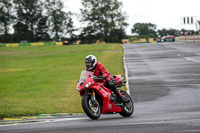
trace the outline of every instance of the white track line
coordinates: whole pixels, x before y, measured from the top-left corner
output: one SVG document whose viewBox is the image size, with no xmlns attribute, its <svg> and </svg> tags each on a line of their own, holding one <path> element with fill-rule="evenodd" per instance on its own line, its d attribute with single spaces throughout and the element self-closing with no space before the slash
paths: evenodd
<svg viewBox="0 0 200 133">
<path fill-rule="evenodd" d="M 55 119 L 41 120 L 32 120 L 35 122 L 29 122 L 28 120 L 26 124 L 26 122 L 24 123 L 20 123 L 20 121 L 13 124 L 10 124 L 0 125 L 0 127 L 13 126 L 27 125 L 36 124 L 46 123 L 53 122 L 57 122 L 68 121 L 72 121 L 77 120 L 88 119 L 86 118 L 58 118 L 60 119 Z"/>
<path fill-rule="evenodd" d="M 185 59 L 196 63 L 200 63 L 200 61 L 187 57 L 185 57 Z"/>
<path fill-rule="evenodd" d="M 125 72 L 126 84 L 126 90 L 129 95 L 130 95 L 129 83 L 128 72 L 128 71 L 125 60 L 126 60 L 125 53 L 125 48 L 123 44 L 121 44 L 124 50 L 124 53 L 123 60 Z"/>
</svg>

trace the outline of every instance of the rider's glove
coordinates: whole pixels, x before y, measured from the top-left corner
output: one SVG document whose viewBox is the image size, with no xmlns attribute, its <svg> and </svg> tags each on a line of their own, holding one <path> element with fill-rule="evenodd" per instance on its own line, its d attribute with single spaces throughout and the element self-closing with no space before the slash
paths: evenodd
<svg viewBox="0 0 200 133">
<path fill-rule="evenodd" d="M 106 78 L 102 75 L 100 75 L 96 77 L 100 80 L 104 80 L 102 79 Z"/>
</svg>

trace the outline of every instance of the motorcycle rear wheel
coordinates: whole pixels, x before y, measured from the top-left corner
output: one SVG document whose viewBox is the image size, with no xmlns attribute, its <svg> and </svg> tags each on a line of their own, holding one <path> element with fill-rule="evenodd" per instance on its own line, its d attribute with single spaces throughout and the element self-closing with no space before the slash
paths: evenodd
<svg viewBox="0 0 200 133">
<path fill-rule="evenodd" d="M 125 91 L 121 90 L 120 89 L 120 93 L 126 97 L 126 98 L 130 100 L 130 102 L 128 103 L 123 103 L 122 107 L 121 105 L 122 111 L 123 112 L 118 113 L 121 115 L 125 117 L 129 117 L 133 114 L 134 110 L 134 106 L 133 102 L 131 98 Z"/>
<path fill-rule="evenodd" d="M 87 116 L 91 118 L 92 119 L 97 119 L 99 118 L 101 114 L 101 110 L 98 100 L 96 100 L 96 105 L 93 104 L 91 100 L 91 96 L 88 94 L 84 94 L 82 97 L 82 105 L 83 109 Z"/>
</svg>

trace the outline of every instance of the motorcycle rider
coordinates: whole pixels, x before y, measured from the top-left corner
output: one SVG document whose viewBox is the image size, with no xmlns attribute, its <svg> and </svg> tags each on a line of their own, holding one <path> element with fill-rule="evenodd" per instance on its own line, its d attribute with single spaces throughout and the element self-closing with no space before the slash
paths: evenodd
<svg viewBox="0 0 200 133">
<path fill-rule="evenodd" d="M 113 77 L 105 68 L 104 65 L 99 62 L 97 62 L 97 58 L 93 55 L 89 55 L 85 57 L 86 69 L 87 70 L 95 73 L 93 74 L 98 77 L 103 79 L 104 83 L 104 85 L 108 87 L 111 91 L 113 91 L 122 102 L 128 103 L 131 100 L 129 100 L 125 97 L 122 95 L 121 94 L 117 89 L 114 82 Z"/>
</svg>

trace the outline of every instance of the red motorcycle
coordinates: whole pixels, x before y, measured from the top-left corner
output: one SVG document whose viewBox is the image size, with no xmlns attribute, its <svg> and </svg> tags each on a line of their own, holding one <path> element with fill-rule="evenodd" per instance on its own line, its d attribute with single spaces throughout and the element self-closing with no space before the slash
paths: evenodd
<svg viewBox="0 0 200 133">
<path fill-rule="evenodd" d="M 118 113 L 124 117 L 128 117 L 132 115 L 134 110 L 134 107 L 133 102 L 131 98 L 125 91 L 121 90 L 119 90 L 122 95 L 126 98 L 131 102 L 125 103 L 121 102 L 121 101 L 110 89 L 106 88 L 102 82 L 104 81 L 93 74 L 95 73 L 89 71 L 83 70 L 81 73 L 80 79 L 78 82 L 77 86 L 77 90 L 79 91 L 82 98 L 82 106 L 84 111 L 87 115 L 89 117 L 92 119 L 98 119 L 102 113 L 103 114 Z M 122 75 L 115 75 L 117 76 L 113 76 L 115 83 L 116 87 L 118 88 L 122 86 L 124 86 L 125 82 L 121 76 Z"/>
</svg>

